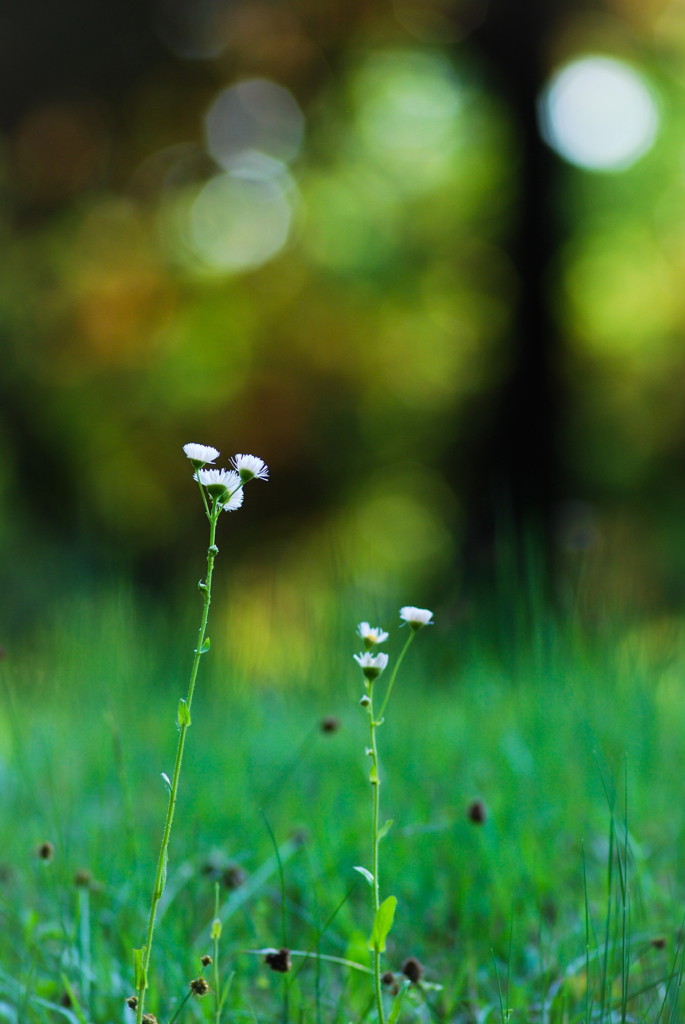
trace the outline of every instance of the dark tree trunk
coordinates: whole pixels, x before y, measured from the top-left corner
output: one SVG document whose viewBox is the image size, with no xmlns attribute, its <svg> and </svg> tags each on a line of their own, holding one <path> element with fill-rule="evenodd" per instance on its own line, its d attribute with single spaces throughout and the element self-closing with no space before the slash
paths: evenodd
<svg viewBox="0 0 685 1024">
<path fill-rule="evenodd" d="M 552 199 L 557 160 L 539 136 L 537 117 L 537 101 L 548 72 L 545 57 L 550 30 L 566 5 L 559 0 L 529 0 L 521 5 L 510 0 L 492 0 L 484 22 L 471 39 L 482 56 L 492 85 L 505 102 L 518 149 L 512 156 L 512 174 L 517 177 L 517 206 L 509 237 L 503 241 L 518 276 L 519 291 L 507 341 L 509 349 L 508 371 L 495 399 L 484 435 L 477 445 L 470 491 L 466 498 L 471 518 L 467 542 L 466 562 L 475 573 L 482 572 L 484 551 L 491 562 L 499 531 L 504 531 L 521 552 L 524 535 L 535 536 L 548 580 L 553 570 L 553 540 L 555 512 L 564 476 L 559 453 L 559 427 L 564 410 L 558 372 L 559 342 L 550 306 L 549 269 L 559 244 L 558 227 Z"/>
</svg>

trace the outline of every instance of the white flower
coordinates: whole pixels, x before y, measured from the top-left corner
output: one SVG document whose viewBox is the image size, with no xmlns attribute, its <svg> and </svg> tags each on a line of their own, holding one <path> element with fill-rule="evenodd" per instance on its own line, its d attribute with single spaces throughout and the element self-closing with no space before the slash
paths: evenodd
<svg viewBox="0 0 685 1024">
<path fill-rule="evenodd" d="M 368 622 L 363 622 L 358 625 L 357 632 L 364 642 L 365 648 L 369 650 L 387 640 L 389 634 L 378 627 L 371 627 Z"/>
<path fill-rule="evenodd" d="M 368 652 L 364 652 L 353 656 L 361 668 L 365 677 L 371 681 L 377 678 L 384 670 L 387 666 L 388 662 L 388 655 L 381 652 L 374 656 Z"/>
<path fill-rule="evenodd" d="M 245 483 L 252 479 L 268 480 L 268 468 L 264 461 L 258 457 L 247 454 L 236 454 L 230 459 L 231 463 L 240 476 L 241 480 Z"/>
<path fill-rule="evenodd" d="M 242 506 L 244 499 L 244 488 L 241 486 L 232 493 L 228 501 L 223 505 L 223 511 L 230 511 L 238 509 Z"/>
<path fill-rule="evenodd" d="M 427 609 L 423 609 L 412 606 L 406 606 L 401 608 L 399 613 L 401 618 L 410 625 L 412 629 L 417 630 L 428 624 L 433 624 L 432 620 L 433 612 Z"/>
<path fill-rule="evenodd" d="M 195 479 L 208 489 L 209 493 L 223 503 L 223 510 L 235 510 L 242 505 L 244 498 L 244 492 L 240 476 L 233 470 L 213 469 L 198 469 L 195 475 Z"/>
<path fill-rule="evenodd" d="M 213 447 L 194 443 L 188 443 L 183 446 L 183 450 L 188 458 L 196 465 L 204 465 L 213 462 L 220 454 L 218 450 Z"/>
</svg>

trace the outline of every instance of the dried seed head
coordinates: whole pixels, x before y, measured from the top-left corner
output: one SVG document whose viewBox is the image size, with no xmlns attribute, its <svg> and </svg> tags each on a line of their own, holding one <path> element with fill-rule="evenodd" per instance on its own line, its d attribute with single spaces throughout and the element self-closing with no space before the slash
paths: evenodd
<svg viewBox="0 0 685 1024">
<path fill-rule="evenodd" d="M 148 1013 L 144 1013 L 141 1019 L 143 1024 L 159 1024 L 158 1020 L 154 1014 Z"/>
<path fill-rule="evenodd" d="M 204 968 L 213 964 L 213 958 L 209 955 L 205 955 L 201 957 L 201 963 Z"/>
<path fill-rule="evenodd" d="M 419 961 L 414 957 L 408 957 L 402 965 L 402 972 L 413 984 L 417 984 L 422 978 L 424 971 L 423 967 Z"/>
<path fill-rule="evenodd" d="M 386 971 L 381 976 L 381 982 L 385 989 L 395 996 L 398 992 L 399 988 L 395 974 L 391 971 Z"/>
<path fill-rule="evenodd" d="M 133 1010 L 137 1009 L 138 1003 L 138 997 L 134 995 L 130 995 L 126 1000 L 126 1004 L 129 1008 Z"/>
<path fill-rule="evenodd" d="M 221 872 L 221 882 L 226 889 L 233 890 L 240 888 L 246 880 L 247 875 L 244 869 L 240 866 L 236 864 L 230 864 Z"/>
<path fill-rule="evenodd" d="M 470 821 L 475 824 L 482 824 L 486 821 L 487 815 L 487 810 L 483 801 L 478 798 L 470 803 L 467 809 L 467 816 Z"/>
<path fill-rule="evenodd" d="M 265 963 L 274 971 L 281 973 L 288 973 L 291 969 L 291 961 L 289 949 L 284 948 L 280 948 L 282 949 L 269 951 L 265 957 Z"/>
<path fill-rule="evenodd" d="M 92 874 L 86 869 L 79 869 L 74 876 L 74 885 L 83 888 L 90 888 L 92 881 Z"/>
<path fill-rule="evenodd" d="M 325 716 L 320 723 L 320 728 L 323 733 L 335 733 L 340 727 L 340 720 L 333 716 Z"/>
<path fill-rule="evenodd" d="M 202 977 L 191 980 L 190 985 L 191 992 L 198 997 L 204 996 L 209 990 L 209 984 L 206 979 Z"/>
<path fill-rule="evenodd" d="M 47 862 L 51 861 L 54 855 L 54 845 L 48 841 L 40 843 L 36 850 L 36 854 L 39 859 Z"/>
<path fill-rule="evenodd" d="M 654 948 L 658 950 L 663 950 L 666 946 L 666 941 L 665 937 L 661 936 L 657 936 L 650 941 L 650 945 Z"/>
</svg>

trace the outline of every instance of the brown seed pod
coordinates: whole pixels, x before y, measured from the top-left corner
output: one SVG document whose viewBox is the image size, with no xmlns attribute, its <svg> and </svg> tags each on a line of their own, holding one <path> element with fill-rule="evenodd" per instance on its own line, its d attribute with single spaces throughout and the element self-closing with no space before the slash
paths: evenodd
<svg viewBox="0 0 685 1024">
<path fill-rule="evenodd" d="M 470 821 L 475 824 L 482 824 L 486 821 L 487 815 L 487 810 L 483 800 L 477 799 L 470 803 L 467 809 L 467 816 Z"/>
<path fill-rule="evenodd" d="M 288 973 L 291 969 L 291 964 L 290 951 L 284 947 L 278 950 L 269 951 L 265 957 L 265 963 L 274 971 L 282 973 Z"/>
<path fill-rule="evenodd" d="M 414 957 L 408 957 L 402 965 L 402 972 L 413 984 L 417 984 L 423 976 L 424 970 L 420 962 Z"/>
</svg>

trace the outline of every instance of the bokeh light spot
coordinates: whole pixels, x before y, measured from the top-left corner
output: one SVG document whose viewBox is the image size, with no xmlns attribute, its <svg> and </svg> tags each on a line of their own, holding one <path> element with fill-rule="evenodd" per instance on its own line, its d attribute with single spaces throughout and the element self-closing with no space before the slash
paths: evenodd
<svg viewBox="0 0 685 1024">
<path fill-rule="evenodd" d="M 208 109 L 205 119 L 206 144 L 209 152 L 221 167 L 230 170 L 243 153 L 250 151 L 256 151 L 288 163 L 296 157 L 301 147 L 304 134 L 304 116 L 297 102 L 288 90 L 267 79 L 249 79 L 226 88 L 220 92 Z"/>
<path fill-rule="evenodd" d="M 253 167 L 215 176 L 200 189 L 190 207 L 188 217 L 187 242 L 192 250 L 208 268 L 230 272 L 256 268 L 274 257 L 284 246 L 288 238 L 292 217 L 290 195 L 294 193 L 294 185 L 282 166 L 280 175 L 274 174 L 271 165 L 267 166 L 266 173 L 258 174 L 253 160 Z"/>
<path fill-rule="evenodd" d="M 453 160 L 458 144 L 457 120 L 462 104 L 460 86 L 448 61 L 439 55 L 421 50 L 408 51 L 383 51 L 372 55 L 358 71 L 354 85 L 358 109 L 357 120 L 360 139 L 370 158 L 381 166 L 386 174 L 401 179 L 407 191 L 421 191 L 439 184 L 453 169 Z"/>
<path fill-rule="evenodd" d="M 539 108 L 540 130 L 546 142 L 564 159 L 583 168 L 602 171 L 616 171 L 628 168 L 649 150 L 655 139 L 658 127 L 658 110 L 653 94 L 642 75 L 625 63 L 616 59 L 597 55 L 587 55 L 573 61 L 562 68 L 553 76 L 542 95 Z"/>
</svg>

